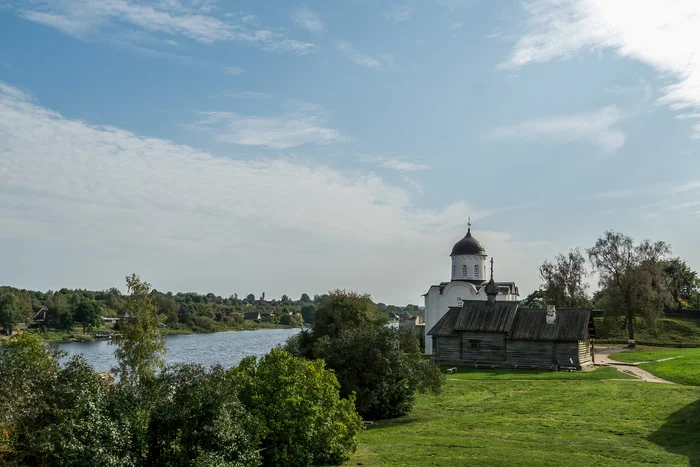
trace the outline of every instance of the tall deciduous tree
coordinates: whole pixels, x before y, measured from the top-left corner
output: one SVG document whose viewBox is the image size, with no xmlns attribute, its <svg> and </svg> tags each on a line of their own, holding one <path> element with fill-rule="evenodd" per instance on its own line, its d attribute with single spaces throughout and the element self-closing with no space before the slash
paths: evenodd
<svg viewBox="0 0 700 467">
<path fill-rule="evenodd" d="M 24 314 L 22 313 L 20 301 L 16 295 L 12 293 L 7 292 L 0 295 L 0 323 L 7 334 L 10 335 L 16 325 L 22 322 L 24 318 Z"/>
<path fill-rule="evenodd" d="M 539 269 L 540 276 L 544 283 L 541 287 L 547 302 L 558 306 L 571 308 L 585 306 L 588 301 L 588 284 L 584 281 L 587 275 L 586 266 L 586 261 L 580 249 L 571 249 L 567 255 L 558 254 L 553 262 L 545 260 Z"/>
<path fill-rule="evenodd" d="M 635 346 L 634 327 L 635 316 L 642 316 L 650 325 L 662 315 L 664 305 L 670 301 L 670 288 L 668 279 L 663 270 L 664 260 L 670 253 L 670 246 L 662 241 L 652 242 L 647 239 L 636 245 L 631 237 L 616 232 L 608 231 L 599 238 L 594 246 L 588 250 L 589 260 L 599 275 L 599 283 L 608 300 L 609 308 L 607 313 L 624 316 L 628 331 L 629 345 Z"/>
<path fill-rule="evenodd" d="M 670 291 L 673 297 L 673 302 L 677 309 L 684 308 L 696 301 L 699 293 L 700 283 L 697 272 L 692 270 L 682 258 L 675 257 L 665 262 L 663 268 L 670 281 Z"/>
<path fill-rule="evenodd" d="M 77 306 L 73 317 L 78 322 L 82 324 L 83 328 L 83 334 L 88 329 L 99 326 L 101 323 L 101 312 L 102 310 L 99 304 L 93 300 L 88 300 L 82 302 Z"/>
<path fill-rule="evenodd" d="M 119 365 L 115 370 L 122 381 L 136 381 L 147 376 L 153 376 L 159 368 L 163 367 L 164 362 L 163 355 L 167 349 L 164 335 L 160 332 L 159 323 L 154 304 L 149 294 L 151 288 L 149 283 L 141 280 L 135 273 L 126 278 L 129 295 L 125 298 L 120 321 L 120 335 L 114 342 L 118 347 L 114 353 Z"/>
<path fill-rule="evenodd" d="M 313 335 L 316 340 L 324 336 L 337 337 L 343 329 L 369 324 L 383 324 L 387 322 L 387 315 L 378 313 L 375 305 L 369 295 L 340 290 L 336 290 L 323 299 L 313 315 Z"/>
</svg>

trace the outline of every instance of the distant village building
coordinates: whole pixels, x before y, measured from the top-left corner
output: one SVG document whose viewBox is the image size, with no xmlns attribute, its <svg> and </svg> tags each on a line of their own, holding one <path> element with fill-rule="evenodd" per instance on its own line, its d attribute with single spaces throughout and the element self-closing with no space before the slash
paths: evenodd
<svg viewBox="0 0 700 467">
<path fill-rule="evenodd" d="M 590 309 L 557 309 L 553 306 L 543 309 L 520 308 L 517 288 L 513 282 L 494 282 L 492 257 L 490 280 L 486 283 L 478 273 L 484 273 L 485 251 L 482 245 L 472 237 L 469 229 L 465 238 L 456 244 L 452 251 L 453 273 L 453 282 L 432 286 L 426 296 L 426 351 L 436 363 L 477 365 L 499 367 L 516 367 L 554 369 L 578 369 L 593 360 L 593 348 L 591 339 L 595 337 L 595 329 Z M 460 278 L 455 272 L 466 271 L 467 279 Z"/>
</svg>

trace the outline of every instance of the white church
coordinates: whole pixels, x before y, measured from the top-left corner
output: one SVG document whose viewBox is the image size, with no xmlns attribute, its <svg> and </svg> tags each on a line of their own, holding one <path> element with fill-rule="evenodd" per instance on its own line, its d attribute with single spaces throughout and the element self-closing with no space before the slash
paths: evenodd
<svg viewBox="0 0 700 467">
<path fill-rule="evenodd" d="M 466 235 L 455 244 L 451 252 L 451 282 L 442 282 L 438 285 L 432 285 L 424 296 L 425 300 L 424 318 L 426 332 L 433 328 L 442 317 L 448 312 L 450 307 L 461 307 L 463 302 L 467 300 L 488 300 L 485 287 L 489 278 L 487 271 L 487 253 L 483 245 L 471 235 L 471 222 Z M 514 282 L 494 282 L 498 287 L 497 301 L 519 301 L 518 289 Z M 425 335 L 425 354 L 432 354 L 432 336 Z M 493 258 L 490 266 L 493 268 Z"/>
</svg>

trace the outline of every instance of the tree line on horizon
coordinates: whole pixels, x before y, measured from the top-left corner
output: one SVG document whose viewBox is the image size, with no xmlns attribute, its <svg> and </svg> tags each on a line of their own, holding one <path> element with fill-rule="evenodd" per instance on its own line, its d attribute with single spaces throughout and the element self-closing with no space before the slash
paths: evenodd
<svg viewBox="0 0 700 467">
<path fill-rule="evenodd" d="M 297 301 L 284 294 L 278 299 L 265 300 L 265 293 L 258 299 L 252 293 L 240 298 L 237 293 L 228 297 L 212 294 L 160 292 L 154 289 L 150 293 L 155 303 L 160 322 L 173 330 L 185 329 L 197 332 L 208 332 L 237 328 L 243 324 L 245 313 L 253 311 L 275 311 L 273 323 L 294 326 L 312 322 L 314 310 L 329 294 L 310 296 L 303 292 Z M 43 292 L 0 286 L 0 325 L 7 332 L 21 323 L 31 324 L 36 308 L 45 307 L 48 311 L 47 326 L 69 332 L 74 325 L 82 325 L 83 331 L 101 326 L 103 317 L 120 317 L 125 297 L 119 289 L 114 287 L 104 291 L 65 288 L 55 291 Z M 391 319 L 423 313 L 418 306 L 410 304 L 404 307 L 389 305 L 380 302 L 375 305 Z"/>
<path fill-rule="evenodd" d="M 615 231 L 607 231 L 598 238 L 593 246 L 584 250 L 578 247 L 557 255 L 553 261 L 546 260 L 538 267 L 542 285 L 522 301 L 524 307 L 543 307 L 549 304 L 564 308 L 583 307 L 604 310 L 607 322 L 617 322 L 626 329 L 630 346 L 635 346 L 635 320 L 640 319 L 650 326 L 654 326 L 667 310 L 700 309 L 700 277 L 681 257 L 673 257 L 670 245 L 662 241 L 643 240 L 637 243 L 629 236 Z M 591 293 L 588 278 L 597 273 L 599 289 Z"/>
</svg>

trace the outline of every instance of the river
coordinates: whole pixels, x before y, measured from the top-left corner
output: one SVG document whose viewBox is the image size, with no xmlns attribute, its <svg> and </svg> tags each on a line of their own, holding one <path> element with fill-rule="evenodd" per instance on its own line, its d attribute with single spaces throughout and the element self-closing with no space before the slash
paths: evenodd
<svg viewBox="0 0 700 467">
<path fill-rule="evenodd" d="M 287 338 L 299 332 L 299 328 L 291 329 L 276 329 L 249 331 L 235 331 L 206 334 L 195 334 L 173 335 L 167 337 L 167 352 L 165 358 L 167 364 L 184 363 L 200 363 L 208 367 L 212 365 L 218 364 L 226 368 L 236 365 L 244 358 L 248 356 L 254 356 L 259 357 L 266 354 L 274 347 L 285 342 Z M 114 354 L 115 346 L 109 344 L 109 341 L 97 341 L 86 343 L 58 343 L 59 348 L 67 352 L 69 356 L 83 353 L 87 362 L 97 371 L 108 371 L 116 365 Z"/>
</svg>

